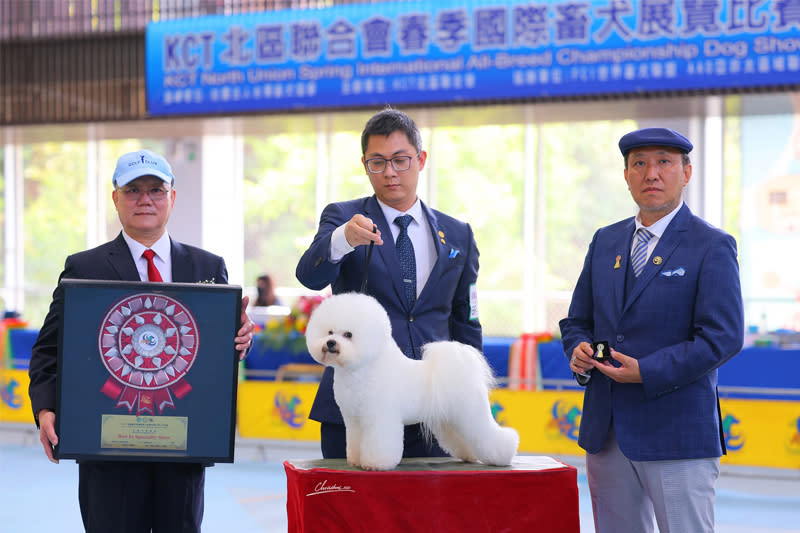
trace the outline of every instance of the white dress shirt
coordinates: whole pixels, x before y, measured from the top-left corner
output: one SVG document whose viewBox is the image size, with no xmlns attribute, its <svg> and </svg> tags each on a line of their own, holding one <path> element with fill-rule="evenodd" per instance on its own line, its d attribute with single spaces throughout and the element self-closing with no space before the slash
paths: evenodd
<svg viewBox="0 0 800 533">
<path fill-rule="evenodd" d="M 153 260 L 156 267 L 161 275 L 163 282 L 172 282 L 171 253 L 171 243 L 167 231 L 150 247 L 155 253 Z M 147 261 L 142 254 L 148 248 L 129 236 L 123 229 L 122 234 L 130 250 L 140 276 L 140 281 L 148 281 L 147 266 Z"/>
<path fill-rule="evenodd" d="M 641 215 L 639 212 L 635 219 L 635 224 L 636 226 L 634 234 L 641 228 L 645 228 L 654 235 L 647 244 L 647 254 L 645 260 L 646 263 L 661 237 L 669 224 L 683 205 L 682 201 L 674 210 L 648 227 L 644 226 L 641 221 Z M 634 238 L 631 245 L 631 253 L 636 239 Z"/>
</svg>

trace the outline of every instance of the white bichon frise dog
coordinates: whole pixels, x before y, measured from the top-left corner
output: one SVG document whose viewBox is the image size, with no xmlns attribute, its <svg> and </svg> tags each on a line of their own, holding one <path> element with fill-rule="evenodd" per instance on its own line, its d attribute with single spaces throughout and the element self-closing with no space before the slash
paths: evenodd
<svg viewBox="0 0 800 533">
<path fill-rule="evenodd" d="M 310 355 L 320 363 L 334 368 L 334 395 L 346 425 L 346 452 L 348 464 L 370 470 L 394 469 L 402 459 L 404 426 L 421 422 L 447 453 L 468 462 L 481 462 L 492 465 L 509 465 L 516 454 L 520 438 L 514 429 L 499 426 L 492 416 L 488 393 L 494 382 L 492 372 L 483 355 L 473 347 L 457 342 L 433 342 L 422 347 L 422 360 L 412 360 L 404 355 L 392 338 L 390 319 L 381 304 L 371 296 L 355 293 L 344 293 L 327 298 L 314 310 L 307 325 L 306 340 Z"/>
</svg>

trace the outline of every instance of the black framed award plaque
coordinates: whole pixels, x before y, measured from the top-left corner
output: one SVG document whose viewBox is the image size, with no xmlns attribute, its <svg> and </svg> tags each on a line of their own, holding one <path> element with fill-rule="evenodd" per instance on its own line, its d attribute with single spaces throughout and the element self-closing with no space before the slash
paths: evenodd
<svg viewBox="0 0 800 533">
<path fill-rule="evenodd" d="M 59 440 L 53 452 L 57 459 L 195 462 L 233 462 L 239 358 L 234 346 L 234 338 L 240 327 L 241 286 L 203 283 L 161 283 L 62 279 L 60 285 L 64 296 L 60 319 L 57 384 L 56 430 Z"/>
</svg>

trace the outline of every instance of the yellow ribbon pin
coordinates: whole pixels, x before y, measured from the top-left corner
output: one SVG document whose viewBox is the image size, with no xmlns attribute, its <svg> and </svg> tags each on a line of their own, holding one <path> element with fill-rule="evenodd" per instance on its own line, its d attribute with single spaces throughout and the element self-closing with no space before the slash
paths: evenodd
<svg viewBox="0 0 800 533">
<path fill-rule="evenodd" d="M 616 261 L 613 268 L 615 269 L 619 269 L 621 265 L 620 264 L 621 259 L 621 255 L 617 255 L 616 257 Z"/>
</svg>

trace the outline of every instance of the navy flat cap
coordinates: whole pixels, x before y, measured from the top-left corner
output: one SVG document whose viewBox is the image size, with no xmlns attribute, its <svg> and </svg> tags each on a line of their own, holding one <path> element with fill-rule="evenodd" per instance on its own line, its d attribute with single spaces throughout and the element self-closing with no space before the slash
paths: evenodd
<svg viewBox="0 0 800 533">
<path fill-rule="evenodd" d="M 693 148 L 692 143 L 683 135 L 673 130 L 666 128 L 644 128 L 629 133 L 623 136 L 619 141 L 619 147 L 623 156 L 627 156 L 628 152 L 634 148 L 646 146 L 663 146 L 675 148 L 685 153 L 689 153 Z"/>
</svg>

